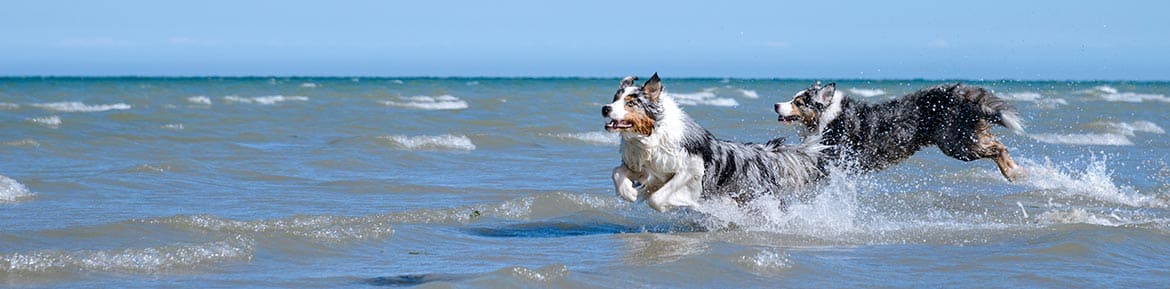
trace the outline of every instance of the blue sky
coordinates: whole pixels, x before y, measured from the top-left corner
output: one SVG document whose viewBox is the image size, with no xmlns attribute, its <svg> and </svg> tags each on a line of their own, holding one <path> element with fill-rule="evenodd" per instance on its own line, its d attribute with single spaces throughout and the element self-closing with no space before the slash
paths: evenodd
<svg viewBox="0 0 1170 289">
<path fill-rule="evenodd" d="M 0 9 L 0 75 L 133 75 L 156 76 L 240 75 L 317 76 L 575 76 L 608 77 L 656 72 L 671 77 L 1010 79 L 1084 79 L 1170 80 L 1170 1 L 1105 1 L 1084 4 L 1073 1 L 872 1 L 747 1 L 743 2 L 639 1 L 332 1 L 14 1 Z"/>
</svg>

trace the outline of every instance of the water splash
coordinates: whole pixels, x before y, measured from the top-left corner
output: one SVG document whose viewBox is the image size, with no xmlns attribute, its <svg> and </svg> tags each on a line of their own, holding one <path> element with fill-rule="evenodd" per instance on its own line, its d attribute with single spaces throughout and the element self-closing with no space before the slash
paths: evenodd
<svg viewBox="0 0 1170 289">
<path fill-rule="evenodd" d="M 1141 207 L 1162 208 L 1167 207 L 1167 203 L 1154 196 L 1140 194 L 1132 187 L 1116 185 L 1112 179 L 1112 172 L 1108 169 L 1107 158 L 1101 158 L 1093 157 L 1084 169 L 1077 169 L 1071 168 L 1067 165 L 1057 165 L 1047 158 L 1041 163 L 1023 158 L 1019 159 L 1020 165 L 1024 167 L 1027 174 L 1019 183 L 1045 192 L 1044 193 L 1062 197 L 1083 197 L 1104 202 L 1134 207 Z"/>
</svg>

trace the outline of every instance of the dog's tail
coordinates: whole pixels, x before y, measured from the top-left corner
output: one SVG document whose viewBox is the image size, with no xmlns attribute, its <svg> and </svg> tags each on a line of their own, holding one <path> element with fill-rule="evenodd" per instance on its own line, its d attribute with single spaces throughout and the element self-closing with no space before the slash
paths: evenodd
<svg viewBox="0 0 1170 289">
<path fill-rule="evenodd" d="M 832 147 L 821 143 L 821 135 L 817 134 L 804 138 L 799 144 L 793 145 L 787 145 L 783 144 L 784 138 L 773 139 L 765 144 L 768 150 L 772 152 L 782 172 L 790 176 L 794 184 L 807 184 L 822 178 L 825 174 L 820 165 L 826 150 Z"/>
<path fill-rule="evenodd" d="M 975 86 L 969 86 L 961 84 L 955 84 L 949 89 L 951 95 L 956 96 L 965 101 L 973 104 L 978 105 L 978 110 L 982 113 L 984 118 L 994 123 L 1008 128 L 1017 133 L 1024 133 L 1023 124 L 1018 111 L 1011 103 L 1001 98 L 996 96 L 990 91 L 984 88 Z"/>
</svg>

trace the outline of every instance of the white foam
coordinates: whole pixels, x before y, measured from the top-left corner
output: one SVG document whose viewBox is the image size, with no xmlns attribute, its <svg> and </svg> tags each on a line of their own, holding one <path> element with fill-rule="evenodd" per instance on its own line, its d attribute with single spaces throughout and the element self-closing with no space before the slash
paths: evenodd
<svg viewBox="0 0 1170 289">
<path fill-rule="evenodd" d="M 1045 143 L 1056 144 L 1085 145 L 1102 145 L 1125 146 L 1133 145 L 1133 142 L 1125 135 L 1113 133 L 1096 133 L 1074 134 L 1029 134 L 1028 136 L 1037 141 Z"/>
<path fill-rule="evenodd" d="M 1147 94 L 1131 92 L 1121 92 L 1117 89 L 1112 87 L 1102 85 L 1104 86 L 1097 86 L 1090 90 L 1084 90 L 1079 92 L 1085 94 L 1096 95 L 1104 100 L 1112 102 L 1122 102 L 1139 103 L 1147 101 L 1154 101 L 1170 103 L 1170 99 L 1164 95 L 1160 94 Z"/>
<path fill-rule="evenodd" d="M 1120 93 L 1102 94 L 1101 96 L 1104 100 L 1112 102 L 1123 102 L 1140 103 L 1146 101 L 1157 101 L 1170 103 L 1170 98 L 1160 94 L 1144 94 L 1128 92 Z"/>
<path fill-rule="evenodd" d="M 392 101 L 382 101 L 381 103 L 388 106 L 407 108 L 429 110 L 456 110 L 469 108 L 468 103 L 456 97 L 449 95 L 443 95 L 439 96 L 424 96 L 398 97 Z"/>
<path fill-rule="evenodd" d="M 175 123 L 173 124 L 166 124 L 161 127 L 165 129 L 178 130 L 184 130 L 184 125 L 181 123 Z"/>
<path fill-rule="evenodd" d="M 57 116 L 49 116 L 45 117 L 41 117 L 28 119 L 31 122 L 47 126 L 53 128 L 59 127 L 62 123 L 61 119 Z"/>
<path fill-rule="evenodd" d="M 309 82 L 305 83 L 300 84 L 300 87 L 307 88 L 314 88 L 318 87 L 318 84 L 313 83 Z"/>
<path fill-rule="evenodd" d="M 401 80 L 399 80 L 395 79 L 395 80 L 390 81 L 395 84 L 403 84 L 405 83 Z"/>
<path fill-rule="evenodd" d="M 209 97 L 203 96 L 191 96 L 193 97 L 188 97 L 186 100 L 191 103 L 203 105 L 211 105 L 212 103 L 211 99 Z"/>
<path fill-rule="evenodd" d="M 1019 180 L 1020 184 L 1030 186 L 1037 189 L 1054 191 L 1057 195 L 1068 196 L 1082 196 L 1102 201 L 1136 207 L 1166 207 L 1166 203 L 1153 196 L 1139 194 L 1135 189 L 1128 187 L 1119 187 L 1113 183 L 1106 159 L 1092 159 L 1087 166 L 1082 170 L 1071 169 L 1066 166 L 1060 167 L 1055 165 L 1048 159 L 1042 164 L 1022 158 L 1018 160 L 1028 174 Z"/>
<path fill-rule="evenodd" d="M 17 273 L 36 273 L 55 272 L 60 273 L 79 272 L 158 273 L 198 268 L 230 261 L 249 261 L 255 256 L 255 243 L 252 239 L 242 236 L 236 236 L 220 241 L 198 244 L 182 244 L 169 246 L 123 249 L 64 251 L 48 250 L 23 253 L 0 254 L 0 272 Z"/>
<path fill-rule="evenodd" d="M 826 184 L 816 190 L 815 197 L 808 201 L 796 202 L 781 199 L 771 195 L 762 196 L 742 206 L 733 201 L 724 199 L 708 201 L 695 209 L 711 217 L 704 220 L 709 229 L 716 230 L 733 226 L 743 230 L 793 233 L 811 236 L 828 237 L 860 232 L 865 230 L 856 222 L 860 209 L 857 199 L 861 178 L 847 177 L 842 172 L 834 171 Z"/>
<path fill-rule="evenodd" d="M 1090 124 L 1090 126 L 1100 127 L 1109 132 L 1132 137 L 1138 132 L 1157 134 L 1164 134 L 1165 132 L 1163 128 L 1152 122 L 1146 121 L 1136 121 L 1131 123 L 1119 122 L 1098 122 Z"/>
<path fill-rule="evenodd" d="M 1036 218 L 1042 223 L 1051 224 L 1088 224 L 1115 227 L 1127 224 L 1132 222 L 1116 215 L 1102 215 L 1091 213 L 1081 208 L 1064 211 L 1050 211 L 1039 214 Z"/>
<path fill-rule="evenodd" d="M 12 110 L 17 109 L 20 107 L 19 105 L 14 103 L 10 103 L 0 102 L 0 110 Z"/>
<path fill-rule="evenodd" d="M 1069 103 L 1065 99 L 1061 98 L 1052 98 L 1050 99 L 1041 99 L 1035 102 L 1037 107 L 1044 108 L 1054 108 L 1061 105 L 1066 105 Z"/>
<path fill-rule="evenodd" d="M 17 181 L 2 175 L 0 175 L 0 203 L 13 203 L 33 197 L 35 194 L 29 191 L 27 187 Z"/>
<path fill-rule="evenodd" d="M 280 95 L 266 96 L 246 98 L 232 95 L 233 96 L 225 96 L 223 100 L 230 102 L 246 103 L 253 104 L 251 103 L 266 105 L 271 105 L 287 101 L 307 101 L 310 99 L 304 96 L 284 96 Z"/>
<path fill-rule="evenodd" d="M 863 97 L 871 97 L 878 96 L 886 94 L 885 90 L 877 89 L 872 89 L 852 88 L 848 88 L 848 92 L 852 95 Z"/>
<path fill-rule="evenodd" d="M 1119 91 L 1115 88 L 1108 86 L 1103 85 L 1101 86 L 1097 86 L 1093 88 L 1095 91 L 1108 94 L 1117 94 Z"/>
<path fill-rule="evenodd" d="M 39 147 L 40 143 L 35 140 L 31 139 L 23 139 L 21 140 L 5 142 L 5 145 L 21 147 L 22 146 L 26 146 Z"/>
<path fill-rule="evenodd" d="M 1038 101 L 1044 97 L 1039 93 L 1033 92 L 1014 92 L 1010 93 L 999 94 L 998 96 L 1004 99 L 1016 101 L 1024 101 L 1031 102 Z"/>
<path fill-rule="evenodd" d="M 589 143 L 605 145 L 615 145 L 619 144 L 620 140 L 619 136 L 615 133 L 612 133 L 597 131 L 592 132 L 570 133 L 559 133 L 552 136 L 559 138 L 581 141 Z"/>
<path fill-rule="evenodd" d="M 738 90 L 745 98 L 754 99 L 758 99 L 759 97 L 758 93 L 753 90 L 739 89 Z"/>
<path fill-rule="evenodd" d="M 725 107 L 737 106 L 738 102 L 732 98 L 718 98 L 714 92 L 717 88 L 706 88 L 699 92 L 691 93 L 669 93 L 669 96 L 673 98 L 678 104 L 695 106 L 696 105 L 724 106 Z"/>
<path fill-rule="evenodd" d="M 785 252 L 782 251 L 778 253 L 771 250 L 761 250 L 755 254 L 750 256 L 741 256 L 734 262 L 748 270 L 754 274 L 765 276 L 776 276 L 784 273 L 793 267 L 793 263 Z"/>
<path fill-rule="evenodd" d="M 476 146 L 468 137 L 460 135 L 448 135 L 418 136 L 413 136 L 395 135 L 378 137 L 381 139 L 387 140 L 400 147 L 411 150 L 421 149 L 422 150 L 463 150 L 468 151 L 475 150 Z"/>
<path fill-rule="evenodd" d="M 131 109 L 130 105 L 122 103 L 98 105 L 87 105 L 81 102 L 56 102 L 54 103 L 43 103 L 33 104 L 33 106 L 47 110 L 63 112 L 99 112 L 113 110 L 126 110 Z"/>
</svg>

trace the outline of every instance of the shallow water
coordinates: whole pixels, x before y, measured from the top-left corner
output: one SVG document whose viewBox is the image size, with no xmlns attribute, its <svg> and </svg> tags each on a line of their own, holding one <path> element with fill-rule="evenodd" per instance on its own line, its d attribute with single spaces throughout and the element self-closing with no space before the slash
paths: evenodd
<svg viewBox="0 0 1170 289">
<path fill-rule="evenodd" d="M 1164 128 L 1170 125 L 1170 82 L 967 82 L 991 88 L 1017 105 L 1026 121 L 1027 134 L 996 130 L 1029 175 L 1015 184 L 1004 181 L 992 161 L 961 162 L 930 148 L 885 172 L 856 176 L 836 172 L 814 198 L 779 211 L 776 200 L 765 198 L 750 204 L 748 210 L 715 201 L 697 209 L 658 213 L 644 204 L 627 204 L 614 195 L 608 171 L 619 163 L 616 136 L 603 132 L 599 106 L 610 100 L 618 79 L 396 78 L 3 78 L 0 89 L 0 284 L 15 287 L 366 287 L 417 285 L 447 287 L 1163 287 L 1170 283 L 1170 168 Z M 722 139 L 757 142 L 783 135 L 795 140 L 795 129 L 777 124 L 771 105 L 808 86 L 811 80 L 666 79 L 666 88 L 692 117 Z M 878 102 L 940 81 L 838 81 L 838 87 L 859 98 Z"/>
</svg>

